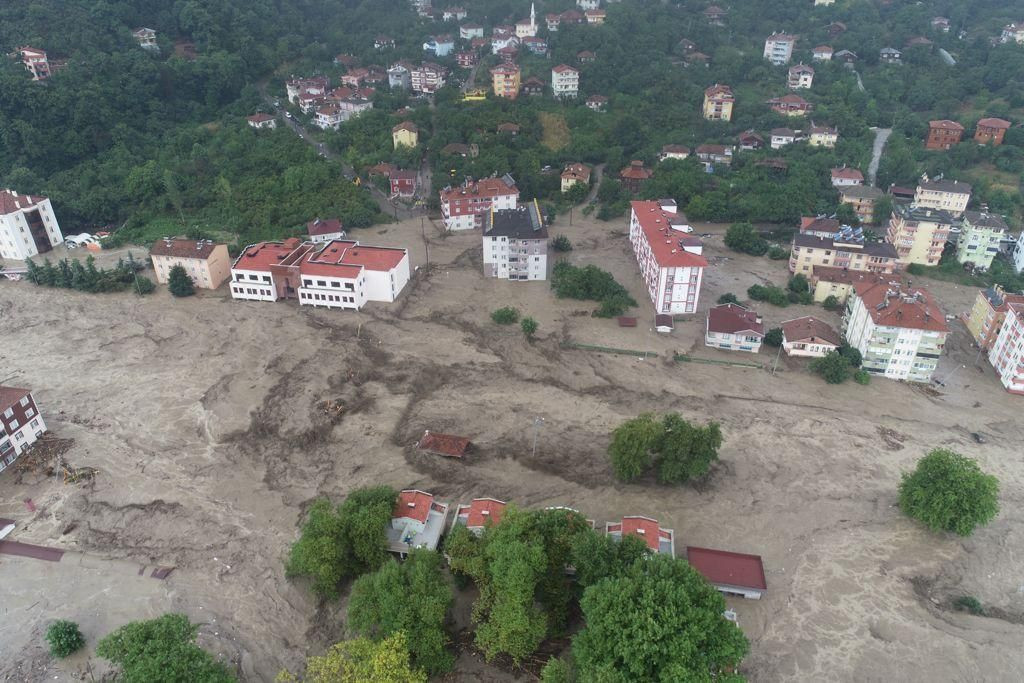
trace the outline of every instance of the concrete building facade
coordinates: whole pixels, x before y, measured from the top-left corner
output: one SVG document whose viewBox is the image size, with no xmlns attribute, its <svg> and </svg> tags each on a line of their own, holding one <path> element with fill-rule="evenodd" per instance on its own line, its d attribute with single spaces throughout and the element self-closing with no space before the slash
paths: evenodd
<svg viewBox="0 0 1024 683">
<path fill-rule="evenodd" d="M 0 472 L 11 465 L 22 453 L 45 433 L 47 428 L 37 405 L 29 389 L 6 386 L 0 386 Z"/>
<path fill-rule="evenodd" d="M 453 231 L 468 230 L 484 226 L 484 216 L 492 210 L 505 210 L 517 208 L 519 191 L 510 175 L 500 177 L 485 178 L 478 181 L 467 181 L 461 186 L 444 188 L 440 193 L 441 212 L 446 228 Z"/>
<path fill-rule="evenodd" d="M 641 274 L 657 314 L 691 314 L 696 312 L 706 259 L 702 255 L 703 247 L 700 239 L 691 235 L 686 217 L 678 212 L 675 203 L 664 201 L 632 201 L 629 236 Z"/>
<path fill-rule="evenodd" d="M 485 215 L 483 238 L 483 269 L 486 277 L 518 281 L 547 280 L 547 266 L 548 232 L 538 205 L 535 200 L 512 209 L 492 210 Z"/>
<path fill-rule="evenodd" d="M 1011 393 L 1024 395 L 1024 304 L 1014 303 L 1008 305 L 1008 312 L 988 355 L 989 361 L 997 373 L 1005 389 Z"/>
<path fill-rule="evenodd" d="M 205 240 L 173 239 L 160 239 L 150 248 L 150 255 L 157 281 L 161 284 L 167 284 L 171 269 L 176 266 L 181 266 L 189 276 L 197 288 L 216 289 L 230 277 L 231 261 L 226 244 Z"/>
<path fill-rule="evenodd" d="M 972 264 L 975 268 L 987 270 L 1000 249 L 1000 244 L 1006 234 L 1008 227 L 1004 220 L 999 216 L 985 212 L 965 211 L 962 217 L 960 234 L 957 244 L 956 252 L 957 260 L 963 264 Z"/>
<path fill-rule="evenodd" d="M 929 266 L 938 265 L 952 226 L 953 218 L 949 212 L 941 210 L 903 204 L 898 204 L 894 206 L 885 240 L 897 251 L 901 265 L 916 264 Z"/>
<path fill-rule="evenodd" d="M 24 260 L 50 251 L 64 240 L 49 198 L 38 196 L 23 195 L 8 189 L 1 189 L 0 194 L 0 257 L 18 260 Z"/>
</svg>

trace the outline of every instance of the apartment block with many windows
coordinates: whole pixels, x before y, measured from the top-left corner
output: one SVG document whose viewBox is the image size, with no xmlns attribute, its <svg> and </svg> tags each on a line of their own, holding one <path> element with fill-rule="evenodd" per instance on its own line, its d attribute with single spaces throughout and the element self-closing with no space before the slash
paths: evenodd
<svg viewBox="0 0 1024 683">
<path fill-rule="evenodd" d="M 8 189 L 1 189 L 0 194 L 0 257 L 18 260 L 24 260 L 36 255 L 50 251 L 64 240 L 49 199 L 45 197 L 20 194 Z"/>
<path fill-rule="evenodd" d="M 5 386 L 0 386 L 0 471 L 12 464 L 26 449 L 45 433 L 47 428 L 29 389 Z"/>
<path fill-rule="evenodd" d="M 1010 303 L 1005 319 L 989 352 L 988 359 L 999 376 L 1001 382 L 1008 392 L 1024 395 L 1024 304 L 1016 303 Z"/>
<path fill-rule="evenodd" d="M 694 236 L 685 216 L 678 212 L 674 201 L 632 201 L 629 236 L 640 270 L 656 312 L 662 314 L 690 314 L 696 312 L 704 269 L 707 265 L 700 239 Z"/>
<path fill-rule="evenodd" d="M 548 232 L 538 205 L 535 200 L 511 209 L 489 211 L 485 217 L 483 239 L 483 267 L 485 277 L 520 281 L 545 280 L 547 275 L 547 260 Z"/>
<path fill-rule="evenodd" d="M 886 236 L 886 242 L 893 246 L 897 252 L 901 264 L 937 265 L 950 234 L 953 221 L 952 215 L 947 211 L 904 204 L 895 204 Z"/>
<path fill-rule="evenodd" d="M 477 181 L 467 181 L 462 186 L 444 188 L 440 193 L 441 212 L 447 229 L 453 231 L 474 229 L 483 226 L 485 215 L 493 209 L 498 210 L 515 209 L 518 203 L 519 191 L 510 175 L 499 177 L 484 178 Z"/>
</svg>

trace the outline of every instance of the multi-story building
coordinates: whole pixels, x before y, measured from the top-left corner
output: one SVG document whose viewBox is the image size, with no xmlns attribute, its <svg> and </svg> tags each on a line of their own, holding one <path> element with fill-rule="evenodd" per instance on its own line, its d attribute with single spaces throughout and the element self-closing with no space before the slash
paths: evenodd
<svg viewBox="0 0 1024 683">
<path fill-rule="evenodd" d="M 844 166 L 831 169 L 831 184 L 835 187 L 840 188 L 856 186 L 862 185 L 864 180 L 862 172 L 857 169 Z"/>
<path fill-rule="evenodd" d="M 419 490 L 403 490 L 398 494 L 392 514 L 391 526 L 387 529 L 388 549 L 403 558 L 414 549 L 421 548 L 429 550 L 436 550 L 448 523 L 449 504 L 437 501 L 433 495 Z"/>
<path fill-rule="evenodd" d="M 426 94 L 433 94 L 445 85 L 446 70 L 442 67 L 436 64 L 427 62 L 411 70 L 410 75 L 410 80 L 411 88 L 414 92 Z"/>
<path fill-rule="evenodd" d="M 868 242 L 854 231 L 841 232 L 834 237 L 828 238 L 803 233 L 795 235 L 788 267 L 792 273 L 799 273 L 809 276 L 816 267 L 825 266 L 876 273 L 892 274 L 898 271 L 900 267 L 897 253 L 893 245 L 883 242 Z"/>
<path fill-rule="evenodd" d="M 11 465 L 17 457 L 46 432 L 47 428 L 29 389 L 4 386 L 0 386 L 0 471 Z"/>
<path fill-rule="evenodd" d="M 456 514 L 452 524 L 453 530 L 456 525 L 464 526 L 472 533 L 479 535 L 490 525 L 495 525 L 499 523 L 507 506 L 505 502 L 492 498 L 476 498 L 469 504 L 460 504 L 456 509 Z"/>
<path fill-rule="evenodd" d="M 276 128 L 276 117 L 266 113 L 258 113 L 247 117 L 247 121 L 249 126 L 255 129 L 272 129 Z"/>
<path fill-rule="evenodd" d="M 1008 24 L 1002 29 L 999 41 L 1005 43 L 1013 42 L 1019 44 L 1024 44 L 1024 22 L 1017 22 Z"/>
<path fill-rule="evenodd" d="M 414 122 L 410 121 L 403 121 L 392 128 L 393 146 L 396 150 L 399 146 L 414 147 L 418 145 L 418 128 Z"/>
<path fill-rule="evenodd" d="M 830 266 L 816 266 L 812 269 L 809 281 L 815 303 L 822 303 L 830 296 L 835 297 L 841 305 L 846 303 L 855 283 L 860 282 L 887 282 L 893 284 L 898 284 L 898 278 L 890 275 Z"/>
<path fill-rule="evenodd" d="M 519 281 L 546 280 L 548 235 L 538 204 L 535 200 L 511 209 L 490 211 L 485 214 L 483 238 L 483 269 L 486 277 Z"/>
<path fill-rule="evenodd" d="M 423 44 L 423 50 L 432 54 L 436 57 L 446 57 L 454 51 L 454 39 L 449 35 L 440 35 L 432 37 Z"/>
<path fill-rule="evenodd" d="M 712 169 L 717 165 L 731 165 L 734 150 L 732 146 L 716 144 L 701 144 L 695 150 L 695 155 L 704 165 L 706 169 Z"/>
<path fill-rule="evenodd" d="M 926 149 L 938 149 L 947 150 L 952 146 L 960 142 L 965 128 L 960 124 L 954 121 L 948 120 L 934 120 L 929 122 L 929 130 L 925 145 Z"/>
<path fill-rule="evenodd" d="M 417 172 L 410 170 L 393 170 L 389 177 L 390 192 L 393 197 L 408 198 L 415 197 L 417 181 Z"/>
<path fill-rule="evenodd" d="M 1024 232 L 1022 232 L 1018 238 L 1013 250 L 1012 255 L 1015 271 L 1019 274 L 1024 272 Z"/>
<path fill-rule="evenodd" d="M 171 269 L 176 266 L 181 266 L 192 280 L 197 288 L 216 289 L 230 277 L 231 261 L 226 244 L 205 240 L 174 239 L 166 238 L 157 241 L 150 249 L 150 255 L 158 283 L 164 284 L 168 282 Z"/>
<path fill-rule="evenodd" d="M 883 190 L 867 185 L 856 185 L 854 186 L 846 186 L 839 189 L 840 203 L 851 205 L 855 213 L 862 223 L 874 223 L 874 208 L 878 200 L 884 196 Z"/>
<path fill-rule="evenodd" d="M 761 149 L 765 146 L 765 140 L 761 135 L 752 129 L 750 129 L 740 134 L 738 140 L 740 149 L 744 151 L 751 151 Z"/>
<path fill-rule="evenodd" d="M 494 177 L 481 179 L 475 182 L 467 180 L 462 186 L 448 187 L 440 191 L 441 211 L 446 228 L 453 231 L 473 229 L 484 225 L 484 216 L 493 209 L 498 210 L 513 209 L 517 207 L 519 192 L 511 176 L 507 175 L 500 178 Z"/>
<path fill-rule="evenodd" d="M 491 69 L 494 95 L 508 99 L 514 99 L 518 97 L 520 91 L 521 79 L 521 71 L 519 66 L 515 64 L 501 64 Z"/>
<path fill-rule="evenodd" d="M 879 52 L 879 61 L 882 63 L 898 65 L 902 63 L 902 52 L 896 48 L 884 47 Z"/>
<path fill-rule="evenodd" d="M 989 361 L 999 376 L 1001 382 L 1008 392 L 1016 394 L 1024 394 L 1024 303 L 1010 303 L 1003 322 L 988 354 Z"/>
<path fill-rule="evenodd" d="M 624 535 L 636 536 L 644 541 L 651 552 L 665 554 L 674 557 L 674 529 L 660 528 L 658 520 L 642 516 L 625 516 L 619 523 L 607 522 L 605 529 L 606 535 L 615 540 L 621 540 Z"/>
<path fill-rule="evenodd" d="M 387 71 L 389 87 L 393 89 L 398 89 L 407 90 L 411 88 L 411 69 L 405 64 L 398 63 L 391 66 Z"/>
<path fill-rule="evenodd" d="M 156 40 L 156 31 L 149 28 L 142 27 L 132 31 L 133 37 L 143 49 L 158 51 L 159 47 Z"/>
<path fill-rule="evenodd" d="M 805 116 L 813 110 L 813 104 L 798 95 L 790 93 L 783 96 L 774 98 L 768 101 L 771 110 L 784 116 Z"/>
<path fill-rule="evenodd" d="M 460 38 L 464 40 L 469 41 L 475 38 L 484 38 L 484 26 L 477 24 L 471 23 L 469 24 L 465 24 L 460 27 Z"/>
<path fill-rule="evenodd" d="M 979 290 L 978 294 L 966 321 L 966 326 L 974 339 L 981 349 L 990 349 L 1001 329 L 1010 304 L 1024 304 L 1024 295 L 1008 294 L 998 284 L 990 288 Z"/>
<path fill-rule="evenodd" d="M 764 327 L 761 317 L 756 312 L 734 303 L 716 305 L 709 309 L 706 320 L 705 345 L 714 348 L 759 353 L 764 336 Z"/>
<path fill-rule="evenodd" d="M 653 175 L 653 170 L 645 167 L 642 161 L 638 160 L 632 160 L 629 165 L 623 168 L 619 174 L 619 180 L 623 187 L 632 194 L 638 194 L 644 185 Z"/>
<path fill-rule="evenodd" d="M 815 72 L 813 68 L 802 63 L 790 68 L 788 72 L 787 85 L 789 89 L 811 89 Z"/>
<path fill-rule="evenodd" d="M 579 71 L 571 66 L 564 64 L 560 64 L 552 69 L 552 90 L 555 97 L 560 98 L 577 97 L 579 88 Z"/>
<path fill-rule="evenodd" d="M 812 61 L 831 61 L 833 54 L 833 48 L 826 45 L 820 45 L 812 49 Z"/>
<path fill-rule="evenodd" d="M 797 138 L 798 133 L 790 128 L 781 127 L 770 130 L 770 140 L 769 144 L 772 149 L 779 149 L 795 142 Z"/>
<path fill-rule="evenodd" d="M 670 159 L 682 160 L 688 158 L 691 152 L 690 148 L 684 145 L 674 144 L 668 144 L 663 146 L 659 155 L 659 161 L 664 161 Z"/>
<path fill-rule="evenodd" d="M 538 25 L 536 19 L 535 5 L 531 2 L 531 12 L 529 18 L 518 21 L 515 26 L 515 35 L 521 39 L 528 37 L 536 37 L 538 30 Z"/>
<path fill-rule="evenodd" d="M 838 132 L 836 128 L 829 126 L 821 126 L 815 125 L 812 120 L 812 125 L 809 131 L 808 140 L 808 144 L 813 147 L 835 148 L 838 140 Z"/>
<path fill-rule="evenodd" d="M 963 264 L 971 264 L 978 269 L 987 270 L 1000 249 L 1000 244 L 1006 234 L 1007 226 L 1004 220 L 999 216 L 985 212 L 965 211 L 962 217 L 960 237 L 957 242 L 956 256 L 958 261 Z"/>
<path fill-rule="evenodd" d="M 822 357 L 833 351 L 838 350 L 842 343 L 842 338 L 831 326 L 819 319 L 810 316 L 806 316 L 782 322 L 780 326 L 783 333 L 782 349 L 790 356 L 815 357 Z"/>
<path fill-rule="evenodd" d="M 466 9 L 462 7 L 450 7 L 442 11 L 442 21 L 460 21 L 468 16 L 468 13 Z"/>
<path fill-rule="evenodd" d="M 566 193 L 574 186 L 578 184 L 589 185 L 591 174 L 591 169 L 586 165 L 579 163 L 572 163 L 566 166 L 561 176 L 561 192 Z"/>
<path fill-rule="evenodd" d="M 885 240 L 896 249 L 901 264 L 938 265 L 953 223 L 953 218 L 949 212 L 912 205 L 895 204 Z"/>
<path fill-rule="evenodd" d="M 24 66 L 32 76 L 32 80 L 37 81 L 44 80 L 50 77 L 52 72 L 46 51 L 27 46 L 17 48 L 16 51 L 20 56 Z"/>
<path fill-rule="evenodd" d="M 685 216 L 679 213 L 673 201 L 633 201 L 631 207 L 629 237 L 643 279 L 657 314 L 691 314 L 696 312 L 704 269 L 707 265 L 700 239 L 692 235 Z"/>
<path fill-rule="evenodd" d="M 947 180 L 940 178 L 931 181 L 925 174 L 916 188 L 913 203 L 919 207 L 948 211 L 954 217 L 960 217 L 966 209 L 971 197 L 972 188 L 970 184 L 954 180 Z"/>
<path fill-rule="evenodd" d="M 1005 133 L 1011 126 L 1011 122 L 998 118 L 983 118 L 977 123 L 974 137 L 975 141 L 981 144 L 989 144 L 993 146 L 997 146 L 1002 144 Z"/>
<path fill-rule="evenodd" d="M 733 93 L 730 87 L 726 85 L 715 84 L 705 90 L 702 109 L 702 115 L 706 120 L 727 121 L 731 120 L 732 113 L 735 100 Z"/>
<path fill-rule="evenodd" d="M 364 245 L 352 240 L 334 240 L 319 245 L 291 238 L 282 242 L 264 242 L 246 247 L 232 265 L 230 289 L 233 298 L 257 301 L 276 301 L 280 299 L 298 299 L 300 305 L 358 310 L 370 301 L 393 302 L 408 282 L 410 275 L 408 250 Z"/>
<path fill-rule="evenodd" d="M 945 344 L 948 330 L 943 313 L 931 295 L 924 289 L 906 289 L 883 282 L 875 283 L 855 283 L 843 319 L 843 331 L 847 342 L 861 353 L 863 370 L 889 378 L 917 382 L 928 382 L 932 377 Z"/>
<path fill-rule="evenodd" d="M 337 130 L 345 119 L 344 115 L 337 104 L 331 103 L 318 107 L 315 112 L 314 125 L 325 130 Z"/>
<path fill-rule="evenodd" d="M 330 85 L 329 78 L 320 76 L 322 77 L 298 78 L 289 79 L 286 83 L 286 92 L 288 101 L 293 104 L 298 104 L 302 96 L 324 97 Z"/>
<path fill-rule="evenodd" d="M 1 189 L 0 194 L 0 257 L 17 260 L 23 260 L 49 251 L 64 240 L 49 198 L 20 194 L 9 189 Z"/>
<path fill-rule="evenodd" d="M 796 40 L 794 36 L 783 33 L 774 33 L 766 39 L 763 54 L 763 58 L 775 65 L 784 65 L 790 61 Z"/>
</svg>

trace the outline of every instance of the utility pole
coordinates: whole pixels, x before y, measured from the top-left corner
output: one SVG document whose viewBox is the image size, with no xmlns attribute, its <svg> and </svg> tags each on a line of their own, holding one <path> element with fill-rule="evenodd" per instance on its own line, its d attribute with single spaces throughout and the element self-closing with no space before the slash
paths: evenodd
<svg viewBox="0 0 1024 683">
<path fill-rule="evenodd" d="M 776 372 L 777 367 L 781 354 L 783 346 L 780 344 L 773 366 L 771 374 L 774 376 Z"/>
<path fill-rule="evenodd" d="M 538 442 L 540 427 L 544 425 L 545 421 L 543 417 L 535 417 L 533 422 L 534 430 L 534 434 L 532 451 L 532 455 L 535 460 L 536 456 Z"/>
<path fill-rule="evenodd" d="M 421 214 L 421 235 L 423 240 L 425 251 L 425 255 L 426 265 L 429 265 L 429 246 L 428 241 L 426 237 L 425 232 L 424 216 Z"/>
</svg>

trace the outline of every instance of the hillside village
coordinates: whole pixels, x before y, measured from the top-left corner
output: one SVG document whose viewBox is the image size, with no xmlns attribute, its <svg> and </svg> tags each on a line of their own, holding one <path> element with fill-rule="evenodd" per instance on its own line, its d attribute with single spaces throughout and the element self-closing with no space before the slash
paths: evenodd
<svg viewBox="0 0 1024 683">
<path fill-rule="evenodd" d="M 178 8 L 149 13 L 127 1 L 121 18 L 85 19 L 70 23 L 7 25 L 22 9 L 3 9 L 5 161 L 0 174 L 0 307 L 9 323 L 0 388 L 0 567 L 23 587 L 12 603 L 27 614 L 0 672 L 16 681 L 138 674 L 154 652 L 131 654 L 121 635 L 176 630 L 174 662 L 205 680 L 320 680 L 329 667 L 358 681 L 361 662 L 387 656 L 396 669 L 378 680 L 623 680 L 955 677 L 965 661 L 986 680 L 1024 671 L 1013 557 L 1022 544 L 1007 507 L 1021 486 L 1019 401 L 1024 394 L 1024 105 L 1019 88 L 1024 66 L 1024 6 L 809 0 L 789 7 L 619 0 L 354 3 L 338 15 L 288 2 L 278 19 L 232 2 L 198 20 Z M 59 149 L 30 129 L 29 101 L 39 126 L 102 71 L 121 68 L 130 83 L 163 78 L 164 91 L 139 91 L 139 102 L 54 127 Z M 266 42 L 247 62 L 236 54 L 257 35 Z M 658 634 L 623 640 L 642 623 L 658 624 Z"/>
</svg>

